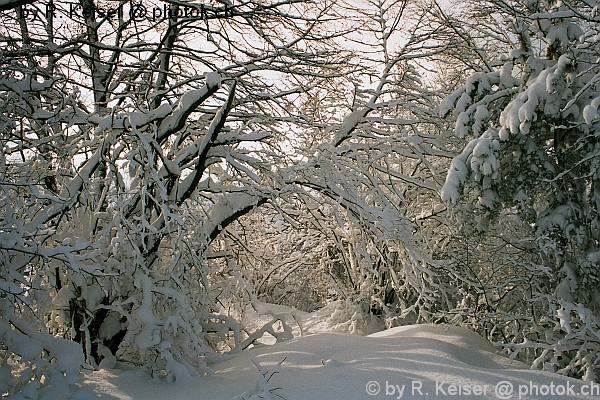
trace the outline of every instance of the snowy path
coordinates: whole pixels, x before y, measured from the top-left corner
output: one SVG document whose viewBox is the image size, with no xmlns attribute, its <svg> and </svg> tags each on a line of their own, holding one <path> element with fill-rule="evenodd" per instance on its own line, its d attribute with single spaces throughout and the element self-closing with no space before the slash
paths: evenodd
<svg viewBox="0 0 600 400">
<path fill-rule="evenodd" d="M 584 381 L 564 378 L 554 374 L 528 370 L 522 363 L 512 363 L 495 353 L 496 349 L 488 342 L 471 332 L 457 327 L 437 325 L 414 325 L 396 328 L 366 337 L 342 334 L 322 333 L 302 337 L 283 343 L 249 350 L 234 358 L 214 364 L 215 376 L 171 384 L 155 382 L 137 372 L 102 371 L 89 374 L 84 386 L 104 399 L 137 400 L 229 400 L 253 387 L 261 376 L 251 358 L 256 359 L 261 365 L 269 369 L 285 358 L 281 370 L 270 382 L 281 389 L 274 392 L 286 400 L 408 399 L 585 399 L 600 398 L 600 387 L 589 388 Z M 513 393 L 500 391 L 509 384 L 513 385 Z M 594 390 L 594 396 L 579 395 L 583 391 Z"/>
</svg>

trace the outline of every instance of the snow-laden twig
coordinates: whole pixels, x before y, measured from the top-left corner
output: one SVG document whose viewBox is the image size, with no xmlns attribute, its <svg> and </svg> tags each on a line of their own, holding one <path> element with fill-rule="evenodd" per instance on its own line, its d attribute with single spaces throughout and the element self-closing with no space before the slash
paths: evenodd
<svg viewBox="0 0 600 400">
<path fill-rule="evenodd" d="M 262 376 L 255 385 L 255 386 L 240 395 L 234 397 L 232 400 L 273 400 L 276 398 L 283 399 L 285 398 L 275 393 L 276 390 L 280 390 L 282 389 L 272 384 L 271 380 L 275 374 L 281 373 L 281 365 L 287 358 L 286 356 L 270 370 L 262 366 L 257 360 L 253 358 L 252 361 Z"/>
</svg>

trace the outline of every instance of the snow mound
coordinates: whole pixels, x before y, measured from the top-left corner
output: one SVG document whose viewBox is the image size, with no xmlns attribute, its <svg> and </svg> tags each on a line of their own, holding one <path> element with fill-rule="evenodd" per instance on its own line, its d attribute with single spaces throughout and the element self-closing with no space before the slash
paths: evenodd
<svg viewBox="0 0 600 400">
<path fill-rule="evenodd" d="M 593 397 L 580 395 L 587 383 L 545 372 L 528 370 L 524 364 L 512 362 L 496 353 L 496 348 L 484 339 L 466 329 L 443 325 L 412 325 L 395 328 L 368 336 L 328 333 L 313 334 L 274 345 L 247 350 L 235 357 L 212 365 L 215 375 L 181 383 L 167 384 L 153 381 L 139 372 L 101 371 L 88 374 L 84 386 L 86 392 L 94 392 L 104 399 L 134 400 L 183 399 L 229 400 L 246 392 L 260 382 L 264 382 L 263 372 L 277 370 L 269 382 L 270 387 L 280 388 L 271 393 L 274 399 L 278 395 L 288 400 L 335 399 L 388 399 L 409 398 L 447 399 L 449 395 L 454 398 L 485 399 L 510 398 L 589 399 Z M 507 397 L 507 383 L 511 384 L 513 396 Z M 282 362 L 281 369 L 276 365 Z"/>
<path fill-rule="evenodd" d="M 524 364 L 513 361 L 497 354 L 498 349 L 485 339 L 473 332 L 459 327 L 448 325 L 416 325 L 402 326 L 370 335 L 369 337 L 402 340 L 402 345 L 411 344 L 410 348 L 418 348 L 424 353 L 437 353 L 445 358 L 472 366 L 490 369 L 511 368 L 529 368 Z"/>
</svg>

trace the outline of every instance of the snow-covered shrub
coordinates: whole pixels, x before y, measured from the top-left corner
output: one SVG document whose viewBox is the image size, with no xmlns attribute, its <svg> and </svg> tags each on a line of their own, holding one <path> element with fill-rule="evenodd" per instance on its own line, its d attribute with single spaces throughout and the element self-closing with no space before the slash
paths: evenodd
<svg viewBox="0 0 600 400">
<path fill-rule="evenodd" d="M 523 331 L 522 336 L 505 346 L 510 357 L 521 357 L 531 363 L 533 367 L 572 376 L 576 376 L 588 381 L 597 381 L 600 359 L 600 322 L 594 313 L 585 305 L 569 303 L 550 295 L 535 300 L 544 306 L 543 311 L 549 310 L 548 315 L 537 320 L 532 320 L 528 329 Z M 539 332 L 545 333 L 543 337 Z"/>
<path fill-rule="evenodd" d="M 440 104 L 441 114 L 448 115 L 453 110 L 456 117 L 455 134 L 460 137 L 474 136 L 453 161 L 441 194 L 443 200 L 453 206 L 466 236 L 497 232 L 507 245 L 531 254 L 528 269 L 514 284 L 516 288 L 530 288 L 517 310 L 503 307 L 493 309 L 497 323 L 509 327 L 518 321 L 518 328 L 503 332 L 505 345 L 516 352 L 530 350 L 529 360 L 535 360 L 534 365 L 580 377 L 593 378 L 600 364 L 595 354 L 598 331 L 595 321 L 600 310 L 598 299 L 598 258 L 594 256 L 600 250 L 600 199 L 598 165 L 600 154 L 600 123 L 594 111 L 598 105 L 598 85 L 600 48 L 596 39 L 599 29 L 590 6 L 581 2 L 574 8 L 560 2 L 540 3 L 534 11 L 519 2 L 514 2 L 525 14 L 515 15 L 510 25 L 521 46 L 503 55 L 504 65 L 491 72 L 473 74 L 464 86 Z M 520 233 L 513 236 L 501 230 L 503 222 L 516 218 Z"/>
<path fill-rule="evenodd" d="M 84 362 L 95 368 L 113 368 L 118 361 L 146 367 L 153 376 L 171 381 L 183 377 L 207 372 L 204 355 L 215 350 L 206 341 L 207 332 L 203 324 L 217 308 L 208 288 L 209 269 L 204 254 L 211 240 L 226 226 L 232 215 L 251 211 L 261 199 L 256 195 L 237 192 L 228 200 L 225 192 L 192 209 L 190 202 L 205 166 L 184 170 L 206 157 L 210 142 L 219 134 L 234 97 L 235 83 L 228 87 L 227 100 L 211 120 L 191 122 L 198 136 L 182 138 L 177 146 L 168 143 L 199 104 L 220 89 L 220 78 L 209 74 L 203 87 L 183 93 L 173 107 L 166 104 L 148 112 L 134 112 L 125 108 L 108 116 L 85 112 L 76 94 L 63 96 L 55 87 L 56 81 L 31 83 L 32 78 L 18 79 L 9 74 L 0 85 L 4 118 L 14 123 L 5 125 L 2 138 L 3 154 L 0 172 L 0 200 L 3 212 L 0 216 L 0 277 L 3 371 L 16 377 L 3 391 L 31 396 L 50 387 L 68 393 L 69 387 L 79 376 L 78 372 Z M 15 130 L 29 131 L 27 140 L 15 141 Z M 64 145 L 57 150 L 45 146 L 49 138 Z M 65 98 L 65 103 L 47 104 L 41 101 L 47 98 Z M 63 127 L 65 121 L 79 126 L 74 133 Z M 65 141 L 69 134 L 78 138 Z"/>
<path fill-rule="evenodd" d="M 52 297 L 62 282 L 55 272 L 53 262 L 67 262 L 77 267 L 89 260 L 87 251 L 94 247 L 87 240 L 65 241 L 55 246 L 51 238 L 55 233 L 55 229 L 38 226 L 35 219 L 43 212 L 44 205 L 54 204 L 58 210 L 67 200 L 44 188 L 42 182 L 49 188 L 62 183 L 50 169 L 51 147 L 42 145 L 36 151 L 22 142 L 34 143 L 43 142 L 47 136 L 36 137 L 31 133 L 35 128 L 46 134 L 50 128 L 32 114 L 44 115 L 44 107 L 53 107 L 65 96 L 57 87 L 58 79 L 37 80 L 32 74 L 20 74 L 13 72 L 19 68 L 16 63 L 13 70 L 5 70 L 0 73 L 0 139 L 0 259 L 0 396 L 10 395 L 16 398 L 59 398 L 69 396 L 73 386 L 82 377 L 80 371 L 86 361 L 80 345 L 60 337 L 77 328 L 69 324 L 68 318 L 57 323 L 52 313 L 54 308 Z M 23 141 L 15 140 L 14 131 L 23 129 L 27 139 Z M 61 171 L 69 165 L 62 160 L 56 164 L 57 171 Z"/>
<path fill-rule="evenodd" d="M 370 307 L 370 299 L 362 299 L 351 298 L 344 300 L 337 300 L 314 312 L 311 318 L 311 323 L 318 323 L 320 325 L 319 329 L 330 332 L 366 335 L 380 331 L 385 329 L 384 318 L 380 315 L 374 315 Z M 366 290 L 364 294 L 369 294 Z"/>
<path fill-rule="evenodd" d="M 0 302 L 0 392 L 3 396 L 7 394 L 16 399 L 44 399 L 48 400 L 69 397 L 74 385 L 82 378 L 81 369 L 84 365 L 85 361 L 81 347 L 77 343 L 50 335 L 46 333 L 35 318 L 30 322 L 23 314 L 23 309 L 27 307 L 37 308 L 37 304 L 17 299 L 18 295 L 23 295 L 24 288 L 2 282 Z"/>
</svg>

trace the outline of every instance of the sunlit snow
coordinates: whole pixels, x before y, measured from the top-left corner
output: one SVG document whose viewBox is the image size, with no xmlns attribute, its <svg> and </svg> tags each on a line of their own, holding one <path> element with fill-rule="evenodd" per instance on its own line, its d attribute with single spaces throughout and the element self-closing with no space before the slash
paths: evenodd
<svg viewBox="0 0 600 400">
<path fill-rule="evenodd" d="M 88 373 L 80 391 L 74 400 L 83 400 L 99 398 L 113 400 L 228 400 L 236 398 L 263 399 L 311 400 L 316 399 L 443 399 L 447 398 L 492 399 L 510 398 L 589 399 L 594 397 L 579 394 L 595 390 L 592 394 L 600 395 L 600 387 L 591 387 L 585 382 L 546 372 L 530 370 L 526 365 L 498 354 L 498 349 L 477 334 L 462 328 L 446 325 L 409 325 L 394 328 L 367 336 L 325 332 L 323 324 L 315 324 L 311 314 L 298 312 L 304 326 L 304 336 L 276 344 L 253 348 L 210 365 L 215 372 L 213 376 L 194 378 L 169 384 L 155 380 L 138 370 L 107 369 Z M 282 306 L 273 306 L 272 311 L 280 314 Z M 279 363 L 280 373 L 273 373 Z M 260 391 L 265 384 L 268 390 Z"/>
</svg>

